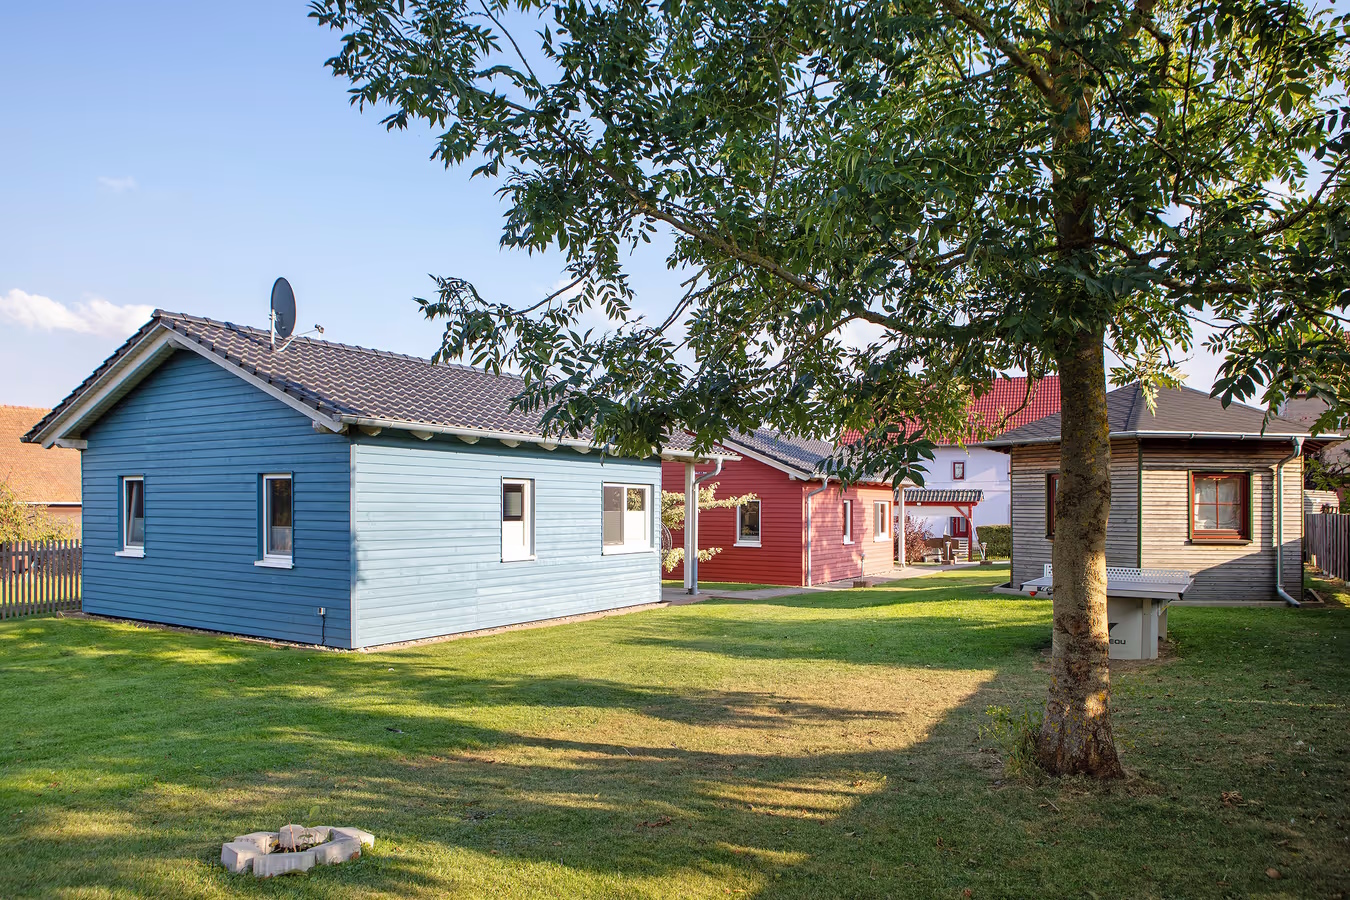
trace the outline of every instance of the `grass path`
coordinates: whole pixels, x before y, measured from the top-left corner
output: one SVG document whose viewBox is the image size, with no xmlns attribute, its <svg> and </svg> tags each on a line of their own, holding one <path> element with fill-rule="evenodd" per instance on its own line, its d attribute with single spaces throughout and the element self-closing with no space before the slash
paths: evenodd
<svg viewBox="0 0 1350 900">
<path fill-rule="evenodd" d="M 1044 694 L 1049 602 L 984 593 L 1006 571 L 949 572 L 886 587 L 755 602 L 726 600 L 374 654 L 319 653 L 91 620 L 42 618 L 0 624 L 0 897 L 614 897 L 1111 897 L 1331 896 L 1350 889 L 1350 716 L 1350 610 L 1185 608 L 1170 614 L 1175 654 L 1157 665 L 1123 665 L 1115 674 L 1118 732 L 1131 779 L 1104 789 L 1077 782 L 1036 786 L 1004 781 L 997 754 L 977 735 L 988 706 L 1032 707 Z M 224 838 L 292 821 L 357 825 L 378 834 L 377 850 L 347 866 L 266 882 L 226 874 L 216 862 Z"/>
</svg>

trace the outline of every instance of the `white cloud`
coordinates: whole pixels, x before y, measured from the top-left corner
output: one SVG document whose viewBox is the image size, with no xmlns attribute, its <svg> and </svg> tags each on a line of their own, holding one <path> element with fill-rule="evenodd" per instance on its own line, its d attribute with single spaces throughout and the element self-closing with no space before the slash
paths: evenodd
<svg viewBox="0 0 1350 900">
<path fill-rule="evenodd" d="M 121 193 L 137 189 L 138 184 L 135 178 L 131 176 L 117 177 L 99 176 L 97 180 L 101 186 L 114 193 Z"/>
<path fill-rule="evenodd" d="M 64 331 L 120 338 L 128 336 L 148 320 L 154 308 L 147 305 L 132 305 L 118 306 L 101 297 L 90 296 L 71 307 L 45 296 L 32 294 L 12 288 L 8 293 L 0 296 L 0 319 L 11 321 L 32 330 L 51 331 Z"/>
</svg>

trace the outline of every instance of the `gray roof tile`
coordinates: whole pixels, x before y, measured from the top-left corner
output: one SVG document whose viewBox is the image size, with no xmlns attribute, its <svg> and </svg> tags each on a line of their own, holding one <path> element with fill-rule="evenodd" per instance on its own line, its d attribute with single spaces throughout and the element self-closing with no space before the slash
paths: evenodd
<svg viewBox="0 0 1350 900">
<path fill-rule="evenodd" d="M 274 350 L 267 330 L 157 309 L 152 319 L 28 433 L 30 439 L 68 408 L 127 352 L 157 327 L 166 328 L 320 412 L 335 418 L 363 418 L 418 425 L 498 432 L 525 437 L 541 437 L 540 413 L 511 408 L 510 400 L 524 388 L 524 380 L 514 375 L 498 375 L 465 365 L 435 363 L 422 358 L 305 337 L 295 338 L 282 353 Z M 667 449 L 682 450 L 692 446 L 692 437 L 680 431 L 667 440 Z"/>
<path fill-rule="evenodd" d="M 1112 435 L 1132 435 L 1215 436 L 1238 435 L 1254 437 L 1310 436 L 1307 426 L 1275 415 L 1268 418 L 1262 410 L 1236 403 L 1224 408 L 1219 400 L 1192 388 L 1159 388 L 1155 412 L 1149 410 L 1140 385 L 1131 384 L 1106 394 L 1109 427 Z M 994 439 L 982 442 L 981 446 L 1009 446 L 1018 444 L 1057 442 L 1060 436 L 1061 414 L 1056 413 L 1005 433 Z"/>
<path fill-rule="evenodd" d="M 962 504 L 977 503 L 983 500 L 983 489 L 943 489 L 905 488 L 905 502 L 910 503 L 949 504 L 957 503 Z"/>
</svg>

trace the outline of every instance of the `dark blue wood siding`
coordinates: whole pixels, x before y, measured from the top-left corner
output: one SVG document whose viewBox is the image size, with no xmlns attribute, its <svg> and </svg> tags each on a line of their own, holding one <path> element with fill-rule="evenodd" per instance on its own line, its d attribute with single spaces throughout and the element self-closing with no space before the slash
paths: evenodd
<svg viewBox="0 0 1350 900">
<path fill-rule="evenodd" d="M 321 631 L 317 607 L 327 607 L 326 643 L 350 647 L 350 473 L 351 443 L 346 437 L 314 432 L 308 418 L 194 353 L 180 350 L 89 430 L 82 460 L 84 503 L 84 610 L 93 613 L 304 642 L 319 642 Z M 254 566 L 260 550 L 259 476 L 270 471 L 294 473 L 294 569 L 286 570 Z M 120 558 L 119 483 L 123 475 L 145 475 L 145 558 Z"/>
<path fill-rule="evenodd" d="M 445 436 L 426 442 L 387 432 L 373 438 L 358 435 L 353 457 L 357 646 L 367 646 L 657 602 L 660 598 L 659 531 L 660 461 L 622 460 L 560 449 L 550 452 L 527 444 L 515 449 L 487 440 L 471 446 Z M 602 553 L 602 483 L 647 484 L 651 489 L 650 524 L 653 548 L 645 552 L 609 555 Z M 534 479 L 536 559 L 503 562 L 501 550 L 501 479 Z"/>
</svg>

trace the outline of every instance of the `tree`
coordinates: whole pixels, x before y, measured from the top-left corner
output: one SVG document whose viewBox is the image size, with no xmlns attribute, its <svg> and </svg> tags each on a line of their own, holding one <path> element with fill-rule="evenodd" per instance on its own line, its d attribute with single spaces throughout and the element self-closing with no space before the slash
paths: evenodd
<svg viewBox="0 0 1350 900">
<path fill-rule="evenodd" d="M 671 531 L 684 528 L 686 514 L 684 493 L 663 491 L 661 497 L 661 521 L 664 529 Z M 698 509 L 702 511 L 723 508 L 732 509 L 759 498 L 752 493 L 734 497 L 716 499 L 717 482 L 698 489 Z M 662 566 L 668 573 L 684 561 L 684 548 L 680 546 L 663 551 Z M 699 562 L 706 562 L 721 552 L 722 548 L 698 548 L 697 557 Z"/>
<path fill-rule="evenodd" d="M 0 544 L 24 541 L 42 542 L 69 538 L 75 535 L 69 524 L 58 522 L 42 508 L 23 503 L 6 484 L 0 482 Z"/>
<path fill-rule="evenodd" d="M 389 129 L 427 122 L 440 134 L 433 156 L 497 181 L 506 207 L 503 246 L 564 254 L 570 288 L 521 306 L 482 295 L 465 279 L 441 277 L 424 313 L 446 321 L 441 356 L 524 372 L 523 407 L 542 409 L 547 426 L 572 435 L 587 429 L 623 452 L 644 453 L 676 429 L 690 428 L 704 446 L 735 428 L 769 426 L 826 438 L 852 428 L 864 433 L 831 464 L 839 475 L 918 473 L 932 436 L 960 433 L 969 396 L 1001 372 L 1060 373 L 1064 440 L 1054 554 L 1054 651 L 1038 759 L 1051 773 L 1121 774 L 1111 728 L 1105 588 L 1105 535 L 1110 499 L 1105 352 L 1120 360 L 1112 379 L 1168 382 L 1204 324 L 1209 345 L 1229 355 L 1215 392 L 1226 401 L 1258 394 L 1272 406 L 1293 389 L 1327 398 L 1334 417 L 1346 415 L 1350 364 L 1342 328 L 1346 303 L 1346 32 L 1344 22 L 1295 0 L 1053 0 L 893 0 L 887 3 L 791 0 L 313 0 L 311 15 L 343 35 L 330 69 L 350 82 L 353 103 L 384 108 Z M 686 290 L 674 306 L 648 318 L 638 313 L 626 268 L 629 251 L 657 237 Z M 606 333 L 580 332 L 579 316 L 600 308 L 616 326 Z"/>
</svg>

